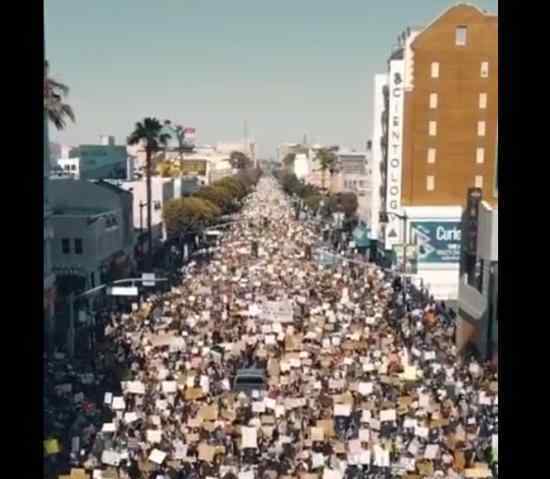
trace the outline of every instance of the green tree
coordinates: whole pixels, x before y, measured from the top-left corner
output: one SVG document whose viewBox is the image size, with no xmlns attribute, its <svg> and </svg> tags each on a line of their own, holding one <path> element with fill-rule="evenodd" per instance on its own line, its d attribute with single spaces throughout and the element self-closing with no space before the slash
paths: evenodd
<svg viewBox="0 0 550 479">
<path fill-rule="evenodd" d="M 67 119 L 71 119 L 74 124 L 75 120 L 75 116 L 71 106 L 63 101 L 68 96 L 69 88 L 65 85 L 49 77 L 49 65 L 48 61 L 45 61 L 44 68 L 44 107 L 49 119 L 59 131 L 65 128 L 67 123 Z"/>
<path fill-rule="evenodd" d="M 135 145 L 141 142 L 144 146 L 146 155 L 146 163 L 145 167 L 146 173 L 147 229 L 148 227 L 148 253 L 147 270 L 152 270 L 153 245 L 152 234 L 152 203 L 151 196 L 152 158 L 154 154 L 162 150 L 167 144 L 168 139 L 171 137 L 169 133 L 162 133 L 163 126 L 158 119 L 147 117 L 141 122 L 137 122 L 134 130 L 130 135 L 127 140 L 128 145 Z"/>
<path fill-rule="evenodd" d="M 232 193 L 233 197 L 239 200 L 243 198 L 247 193 L 247 189 L 245 185 L 239 181 L 234 177 L 226 177 L 214 183 L 216 186 L 220 186 L 226 189 Z"/>
<path fill-rule="evenodd" d="M 163 211 L 163 219 L 166 225 L 168 235 L 172 237 L 189 232 L 196 232 L 212 223 L 222 212 L 220 208 L 206 199 L 194 197 L 180 198 L 169 200 L 164 206 Z"/>
<path fill-rule="evenodd" d="M 239 151 L 233 151 L 230 155 L 230 162 L 232 167 L 240 170 L 244 170 L 249 168 L 253 165 L 249 157 L 243 153 Z"/>
<path fill-rule="evenodd" d="M 223 212 L 229 211 L 233 202 L 233 198 L 231 192 L 225 188 L 221 186 L 210 185 L 202 188 L 196 193 L 192 196 L 205 199 L 213 203 L 219 207 Z"/>
<path fill-rule="evenodd" d="M 321 187 L 325 191 L 326 171 L 327 173 L 327 169 L 331 175 L 332 171 L 336 164 L 337 158 L 335 154 L 330 150 L 325 148 L 321 148 L 317 153 L 316 157 L 319 162 L 322 174 Z"/>
</svg>

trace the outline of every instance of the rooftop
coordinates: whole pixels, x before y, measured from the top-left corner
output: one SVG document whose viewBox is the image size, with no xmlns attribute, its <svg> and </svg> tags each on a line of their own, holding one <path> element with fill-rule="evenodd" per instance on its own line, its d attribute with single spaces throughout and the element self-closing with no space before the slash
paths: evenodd
<svg viewBox="0 0 550 479">
<path fill-rule="evenodd" d="M 109 212 L 109 210 L 102 208 L 89 208 L 69 207 L 56 207 L 52 209 L 54 216 L 96 216 L 104 214 Z"/>
</svg>

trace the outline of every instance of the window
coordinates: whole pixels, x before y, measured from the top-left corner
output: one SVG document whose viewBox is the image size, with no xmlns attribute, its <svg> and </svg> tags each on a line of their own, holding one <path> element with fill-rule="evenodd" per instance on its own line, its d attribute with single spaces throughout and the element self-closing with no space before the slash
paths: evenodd
<svg viewBox="0 0 550 479">
<path fill-rule="evenodd" d="M 90 275 L 90 284 L 91 288 L 95 288 L 95 274 L 92 272 Z"/>
<path fill-rule="evenodd" d="M 76 238 L 74 239 L 75 249 L 75 254 L 81 254 L 83 253 L 83 249 L 82 240 L 81 238 Z"/>
<path fill-rule="evenodd" d="M 489 63 L 487 62 L 482 62 L 481 65 L 481 73 L 480 71 L 481 78 L 488 78 L 489 74 Z"/>
<path fill-rule="evenodd" d="M 483 137 L 485 136 L 486 126 L 485 121 L 480 121 L 479 120 L 477 129 L 478 133 L 478 136 Z"/>
<path fill-rule="evenodd" d="M 435 185 L 434 176 L 427 176 L 426 180 L 426 185 L 427 191 L 433 191 Z"/>
<path fill-rule="evenodd" d="M 438 101 L 438 97 L 437 93 L 431 93 L 429 99 L 430 110 L 431 109 L 436 109 L 437 107 Z"/>
<path fill-rule="evenodd" d="M 157 200 L 158 201 L 154 201 L 153 205 L 155 210 L 157 210 L 161 209 L 161 202 Z"/>
<path fill-rule="evenodd" d="M 476 163 L 479 164 L 483 164 L 484 162 L 484 148 L 480 147 L 476 149 Z"/>
<path fill-rule="evenodd" d="M 431 77 L 434 78 L 439 78 L 439 63 L 437 62 L 433 62 L 431 65 Z"/>
<path fill-rule="evenodd" d="M 456 46 L 466 46 L 467 31 L 467 27 L 463 26 L 459 26 L 456 28 L 455 41 Z"/>
<path fill-rule="evenodd" d="M 64 238 L 61 240 L 62 246 L 62 252 L 65 254 L 70 254 L 70 241 L 68 238 Z"/>
<path fill-rule="evenodd" d="M 430 164 L 434 164 L 436 160 L 436 149 L 434 148 L 430 148 L 428 149 L 427 158 L 427 162 Z"/>
<path fill-rule="evenodd" d="M 437 134 L 437 125 L 436 121 L 429 121 L 429 135 L 432 136 L 436 136 Z"/>
<path fill-rule="evenodd" d="M 76 165 L 71 165 L 71 170 L 75 171 L 76 169 Z"/>
<path fill-rule="evenodd" d="M 479 108 L 482 109 L 486 109 L 487 107 L 487 93 L 480 93 L 479 96 Z"/>
<path fill-rule="evenodd" d="M 478 188 L 483 188 L 483 176 L 479 175 L 476 175 L 475 178 L 475 187 Z"/>
</svg>

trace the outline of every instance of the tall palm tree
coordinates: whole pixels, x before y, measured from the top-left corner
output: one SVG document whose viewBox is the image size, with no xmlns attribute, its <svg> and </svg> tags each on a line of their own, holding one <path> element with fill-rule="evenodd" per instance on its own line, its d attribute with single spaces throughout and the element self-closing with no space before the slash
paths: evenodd
<svg viewBox="0 0 550 479">
<path fill-rule="evenodd" d="M 166 120 L 164 123 L 165 127 L 169 129 L 173 132 L 178 144 L 177 148 L 179 163 L 180 173 L 180 177 L 183 172 L 184 159 L 183 154 L 187 151 L 189 151 L 189 147 L 186 146 L 185 141 L 185 128 L 181 125 L 172 126 L 171 120 Z"/>
<path fill-rule="evenodd" d="M 332 172 L 337 160 L 336 155 L 331 151 L 325 148 L 321 148 L 317 153 L 317 160 L 319 161 L 320 167 L 322 173 L 321 186 L 324 191 L 325 185 L 326 171 Z"/>
<path fill-rule="evenodd" d="M 166 145 L 168 140 L 171 136 L 170 134 L 163 132 L 163 125 L 158 119 L 147 117 L 141 122 L 137 122 L 134 130 L 130 135 L 127 140 L 128 145 L 135 145 L 141 142 L 144 146 L 146 155 L 146 185 L 147 207 L 148 248 L 147 262 L 146 267 L 148 271 L 151 271 L 153 266 L 152 255 L 153 251 L 152 228 L 152 203 L 151 199 L 152 195 L 151 188 L 152 162 L 153 154 L 163 149 Z"/>
<path fill-rule="evenodd" d="M 55 126 L 59 130 L 64 129 L 67 123 L 67 118 L 75 122 L 75 115 L 70 105 L 64 102 L 64 98 L 69 94 L 69 88 L 65 85 L 53 79 L 48 77 L 49 69 L 49 65 L 48 61 L 45 61 L 44 66 L 44 107 L 49 119 Z"/>
</svg>

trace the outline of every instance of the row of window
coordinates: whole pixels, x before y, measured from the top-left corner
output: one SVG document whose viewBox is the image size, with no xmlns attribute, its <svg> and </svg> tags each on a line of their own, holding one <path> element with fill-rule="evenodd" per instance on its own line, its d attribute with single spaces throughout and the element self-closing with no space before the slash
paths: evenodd
<svg viewBox="0 0 550 479">
<path fill-rule="evenodd" d="M 361 188 L 365 187 L 365 181 L 363 180 L 358 180 L 360 181 L 354 180 L 346 180 L 345 179 L 344 184 L 346 188 L 357 187 L 361 187 Z"/>
<path fill-rule="evenodd" d="M 484 120 L 480 120 L 477 124 L 477 135 L 480 137 L 484 137 L 486 133 L 486 123 Z M 428 126 L 428 134 L 433 137 L 437 136 L 437 121 L 434 120 L 430 120 Z"/>
<path fill-rule="evenodd" d="M 487 61 L 482 61 L 480 67 L 480 77 L 483 78 L 488 78 L 489 76 L 489 62 Z M 434 80 L 435 79 L 439 78 L 440 70 L 440 66 L 439 62 L 432 62 L 431 67 L 431 76 Z"/>
<path fill-rule="evenodd" d="M 61 241 L 63 254 L 70 254 L 71 252 L 71 242 L 69 238 L 62 238 Z M 74 241 L 74 253 L 77 254 L 83 254 L 83 242 L 81 238 L 75 238 Z"/>
<path fill-rule="evenodd" d="M 426 190 L 429 191 L 434 191 L 435 189 L 435 176 L 429 174 L 426 178 Z M 474 187 L 479 188 L 483 189 L 483 176 L 481 175 L 476 175 L 474 181 Z"/>
<path fill-rule="evenodd" d="M 482 147 L 478 147 L 476 150 L 476 163 L 478 164 L 482 164 L 484 163 L 485 155 L 485 149 Z M 427 153 L 427 163 L 430 164 L 434 164 L 436 161 L 436 151 L 438 151 L 434 148 L 428 148 Z"/>
<path fill-rule="evenodd" d="M 438 105 L 438 94 L 436 93 L 430 93 L 429 98 L 429 108 L 432 109 L 437 109 Z M 484 110 L 487 109 L 487 93 L 480 93 L 479 95 L 479 99 L 478 103 L 479 107 L 480 110 Z"/>
</svg>

